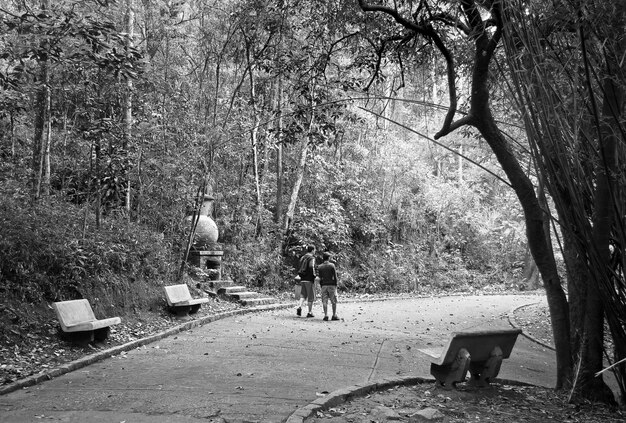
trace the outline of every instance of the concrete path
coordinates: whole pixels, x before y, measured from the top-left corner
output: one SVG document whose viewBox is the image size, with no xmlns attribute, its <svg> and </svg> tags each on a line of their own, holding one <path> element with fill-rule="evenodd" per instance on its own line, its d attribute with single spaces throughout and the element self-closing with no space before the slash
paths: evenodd
<svg viewBox="0 0 626 423">
<path fill-rule="evenodd" d="M 515 307 L 546 300 L 536 295 L 509 295 L 429 298 L 339 304 L 340 322 L 322 322 L 321 306 L 316 303 L 315 318 L 297 318 L 293 308 L 255 313 L 223 319 L 97 363 L 43 383 L 0 397 L 0 421 L 17 423 L 50 421 L 81 422 L 283 422 L 293 412 L 321 395 L 347 386 L 385 378 L 409 375 L 429 377 L 429 360 L 417 349 L 443 346 L 449 333 L 455 331 L 510 327 L 506 317 Z M 499 377 L 551 387 L 555 384 L 555 360 L 553 351 L 520 336 L 511 357 L 503 363 Z"/>
</svg>

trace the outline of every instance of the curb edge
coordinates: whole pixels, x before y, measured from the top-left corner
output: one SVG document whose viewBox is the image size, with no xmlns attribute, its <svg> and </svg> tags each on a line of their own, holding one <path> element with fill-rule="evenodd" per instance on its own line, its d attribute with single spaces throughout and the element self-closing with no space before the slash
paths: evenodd
<svg viewBox="0 0 626 423">
<path fill-rule="evenodd" d="M 544 342 L 536 338 L 524 331 L 522 326 L 518 324 L 514 316 L 515 311 L 527 307 L 534 305 L 539 304 L 539 301 L 534 303 L 530 303 L 521 305 L 513 308 L 507 315 L 507 319 L 512 327 L 522 329 L 522 335 L 531 341 L 551 350 L 555 352 L 555 347 Z"/>
</svg>

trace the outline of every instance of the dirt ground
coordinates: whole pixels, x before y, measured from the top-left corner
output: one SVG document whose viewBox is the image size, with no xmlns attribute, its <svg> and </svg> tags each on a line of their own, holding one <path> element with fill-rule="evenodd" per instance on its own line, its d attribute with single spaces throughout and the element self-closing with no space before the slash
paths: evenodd
<svg viewBox="0 0 626 423">
<path fill-rule="evenodd" d="M 550 422 L 610 423 L 626 422 L 626 416 L 623 412 L 613 411 L 602 405 L 586 404 L 574 405 L 568 404 L 566 394 L 560 394 L 550 389 L 516 385 L 494 384 L 488 388 L 471 388 L 461 383 L 456 390 L 445 390 L 437 388 L 431 382 L 417 385 L 398 387 L 374 393 L 322 412 L 306 420 L 307 423 L 364 423 L 394 421 L 416 422 L 429 421 L 452 423 L 461 422 Z M 429 416 L 429 420 L 420 416 Z"/>
</svg>

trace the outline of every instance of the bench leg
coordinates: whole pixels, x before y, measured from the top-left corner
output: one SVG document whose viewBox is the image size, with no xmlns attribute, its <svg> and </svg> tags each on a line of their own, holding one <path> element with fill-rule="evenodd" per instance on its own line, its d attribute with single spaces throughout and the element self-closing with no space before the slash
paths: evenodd
<svg viewBox="0 0 626 423">
<path fill-rule="evenodd" d="M 437 386 L 447 389 L 451 389 L 459 382 L 463 382 L 465 379 L 470 366 L 471 358 L 469 352 L 465 349 L 460 349 L 454 362 L 447 365 L 438 365 L 431 362 L 431 373 L 436 379 Z"/>
<path fill-rule="evenodd" d="M 170 312 L 174 314 L 178 317 L 182 317 L 187 315 L 189 314 L 191 310 L 191 306 L 173 306 L 169 308 Z"/>
<path fill-rule="evenodd" d="M 94 340 L 97 342 L 102 342 L 106 340 L 110 332 L 110 327 L 106 327 L 94 330 Z"/>
<path fill-rule="evenodd" d="M 94 331 L 89 330 L 89 331 L 65 332 L 59 327 L 58 329 L 58 333 L 61 339 L 67 342 L 78 344 L 86 344 L 90 343 L 94 341 Z"/>
<path fill-rule="evenodd" d="M 189 314 L 194 314 L 198 312 L 201 306 L 201 304 L 194 304 L 196 305 L 192 305 L 190 309 Z"/>
<path fill-rule="evenodd" d="M 473 386 L 483 387 L 488 386 L 498 375 L 501 367 L 503 352 L 497 345 L 492 351 L 489 358 L 485 361 L 476 363 L 471 363 L 470 368 L 471 377 L 470 382 Z"/>
</svg>

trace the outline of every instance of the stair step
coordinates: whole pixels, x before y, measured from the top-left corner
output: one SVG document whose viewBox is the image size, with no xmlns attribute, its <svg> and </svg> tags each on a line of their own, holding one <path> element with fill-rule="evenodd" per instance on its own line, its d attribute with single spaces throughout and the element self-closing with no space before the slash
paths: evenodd
<svg viewBox="0 0 626 423">
<path fill-rule="evenodd" d="M 238 292 L 234 293 L 226 294 L 226 295 L 233 298 L 237 300 L 250 299 L 255 298 L 259 298 L 260 294 L 256 292 Z"/>
<path fill-rule="evenodd" d="M 240 300 L 240 303 L 245 306 L 263 305 L 272 304 L 276 302 L 276 299 L 267 297 L 263 297 L 261 298 L 254 298 L 244 299 Z"/>
<path fill-rule="evenodd" d="M 230 286 L 228 287 L 223 287 L 218 289 L 218 294 L 223 295 L 229 295 L 237 293 L 246 292 L 248 292 L 246 287 L 244 286 Z"/>
<path fill-rule="evenodd" d="M 220 288 L 231 287 L 229 286 L 234 286 L 234 284 L 232 280 L 214 280 L 216 281 L 212 281 L 202 282 L 198 284 L 198 287 L 204 290 L 217 292 Z"/>
</svg>

